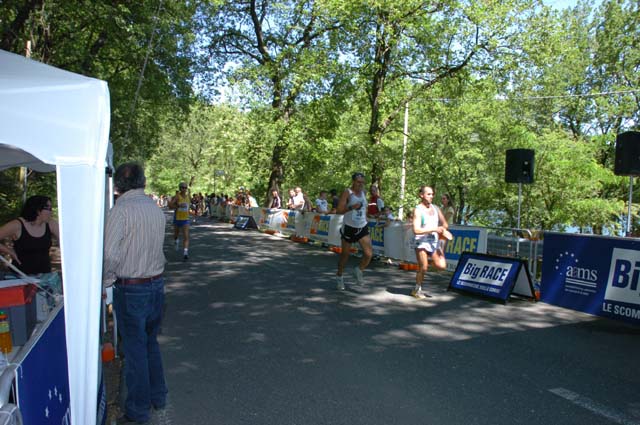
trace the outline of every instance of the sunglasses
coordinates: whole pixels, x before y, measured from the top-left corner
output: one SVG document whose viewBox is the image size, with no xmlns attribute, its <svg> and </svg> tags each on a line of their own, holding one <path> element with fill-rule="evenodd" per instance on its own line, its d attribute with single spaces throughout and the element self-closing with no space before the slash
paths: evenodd
<svg viewBox="0 0 640 425">
<path fill-rule="evenodd" d="M 41 209 L 43 210 L 52 211 L 52 207 L 50 206 L 46 206 Z"/>
<path fill-rule="evenodd" d="M 187 186 L 180 186 L 179 188 L 182 190 L 183 189 L 187 189 Z"/>
</svg>

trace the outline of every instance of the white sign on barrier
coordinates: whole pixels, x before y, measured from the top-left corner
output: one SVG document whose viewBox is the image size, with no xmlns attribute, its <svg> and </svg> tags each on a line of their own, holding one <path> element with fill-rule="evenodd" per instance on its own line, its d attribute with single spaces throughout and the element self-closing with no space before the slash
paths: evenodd
<svg viewBox="0 0 640 425">
<path fill-rule="evenodd" d="M 394 221 L 385 228 L 384 233 L 384 256 L 398 259 L 403 258 L 404 223 L 400 221 Z"/>
</svg>

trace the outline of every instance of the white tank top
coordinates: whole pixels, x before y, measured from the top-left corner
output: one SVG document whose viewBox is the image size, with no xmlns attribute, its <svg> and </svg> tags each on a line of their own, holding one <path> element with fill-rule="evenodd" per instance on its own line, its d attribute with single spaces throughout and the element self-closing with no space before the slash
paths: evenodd
<svg viewBox="0 0 640 425">
<path fill-rule="evenodd" d="M 360 228 L 367 226 L 367 219 L 366 214 L 367 202 L 364 190 L 361 193 L 359 197 L 349 188 L 349 195 L 347 203 L 347 209 L 353 205 L 360 204 L 360 208 L 348 211 L 344 214 L 344 218 L 343 223 L 351 227 Z"/>
<path fill-rule="evenodd" d="M 439 218 L 438 209 L 435 205 L 431 204 L 434 214 L 430 215 L 425 211 L 424 207 L 420 208 L 415 208 L 420 211 L 421 219 L 421 229 L 430 228 L 434 228 L 438 227 L 439 222 Z M 437 240 L 438 236 L 437 231 L 432 233 L 426 234 L 423 236 L 429 235 Z M 423 235 L 415 235 L 418 237 Z"/>
</svg>

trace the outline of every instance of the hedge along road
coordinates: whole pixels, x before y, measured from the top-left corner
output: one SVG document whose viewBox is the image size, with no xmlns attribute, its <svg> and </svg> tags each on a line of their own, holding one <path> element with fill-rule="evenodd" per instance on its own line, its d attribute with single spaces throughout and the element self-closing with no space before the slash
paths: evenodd
<svg viewBox="0 0 640 425">
<path fill-rule="evenodd" d="M 409 296 L 416 275 L 376 261 L 365 273 L 366 289 L 340 292 L 333 289 L 337 255 L 328 250 L 253 231 L 234 230 L 230 224 L 201 219 L 192 226 L 190 258 L 186 264 L 174 249 L 170 223 L 167 228 L 166 311 L 160 341 L 170 393 L 166 410 L 153 413 L 152 424 L 351 424 L 640 424 L 640 375 L 636 361 L 640 348 L 640 328 L 531 301 L 513 300 L 506 305 L 445 291 L 451 274 L 428 272 L 425 287 L 434 297 L 420 301 Z M 347 286 L 355 280 L 346 275 Z M 352 257 L 349 270 L 358 262 Z"/>
</svg>

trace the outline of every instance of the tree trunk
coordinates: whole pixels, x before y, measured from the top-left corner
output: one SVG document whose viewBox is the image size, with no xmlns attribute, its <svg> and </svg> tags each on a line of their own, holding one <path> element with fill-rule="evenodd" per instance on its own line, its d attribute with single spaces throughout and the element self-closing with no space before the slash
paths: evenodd
<svg viewBox="0 0 640 425">
<path fill-rule="evenodd" d="M 464 187 L 463 186 L 459 186 L 455 189 L 457 190 L 458 200 L 457 214 L 455 216 L 455 224 L 468 224 L 466 222 L 462 223 L 462 218 L 464 213 L 465 203 Z"/>
<path fill-rule="evenodd" d="M 271 165 L 271 172 L 269 177 L 268 188 L 266 196 L 266 206 L 270 206 L 271 196 L 271 190 L 278 190 L 279 194 L 281 192 L 280 188 L 284 180 L 284 158 L 286 147 L 283 141 L 279 141 L 274 147 L 272 154 Z"/>
</svg>

